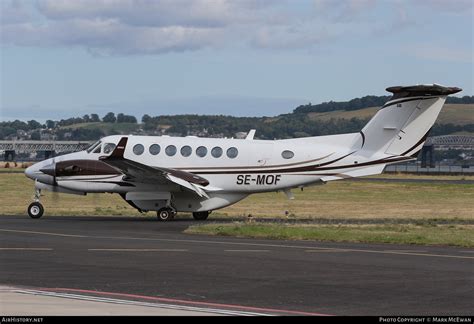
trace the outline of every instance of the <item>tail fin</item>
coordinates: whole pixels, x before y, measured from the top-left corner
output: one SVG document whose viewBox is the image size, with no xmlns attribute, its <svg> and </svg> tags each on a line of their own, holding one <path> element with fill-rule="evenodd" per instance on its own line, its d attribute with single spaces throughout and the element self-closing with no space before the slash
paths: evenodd
<svg viewBox="0 0 474 324">
<path fill-rule="evenodd" d="M 370 156 L 382 153 L 393 155 L 411 156 L 417 153 L 423 145 L 428 135 L 429 131 L 435 122 L 439 114 L 448 95 L 462 91 L 462 89 L 454 87 L 446 87 L 435 84 L 431 85 L 419 85 L 403 87 L 402 86 L 390 87 L 385 90 L 394 94 L 389 100 L 376 114 L 361 131 L 363 142 L 361 150 L 364 155 Z"/>
</svg>

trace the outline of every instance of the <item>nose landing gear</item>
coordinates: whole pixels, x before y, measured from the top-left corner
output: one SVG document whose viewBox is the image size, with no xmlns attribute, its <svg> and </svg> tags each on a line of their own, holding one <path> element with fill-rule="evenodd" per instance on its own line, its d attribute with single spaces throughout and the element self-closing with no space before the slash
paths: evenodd
<svg viewBox="0 0 474 324">
<path fill-rule="evenodd" d="M 40 189 L 36 189 L 35 191 L 34 202 L 29 205 L 28 208 L 28 215 L 32 218 L 36 219 L 41 217 L 42 216 L 44 212 L 44 208 L 40 202 L 41 191 Z"/>
</svg>

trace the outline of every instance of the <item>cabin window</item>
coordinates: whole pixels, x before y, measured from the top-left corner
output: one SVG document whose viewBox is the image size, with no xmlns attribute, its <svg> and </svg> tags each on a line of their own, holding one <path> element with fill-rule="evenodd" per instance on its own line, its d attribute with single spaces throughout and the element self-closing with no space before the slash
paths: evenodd
<svg viewBox="0 0 474 324">
<path fill-rule="evenodd" d="M 218 158 L 222 156 L 223 152 L 222 148 L 220 147 L 214 147 L 213 149 L 212 147 L 211 154 L 214 158 Z"/>
<path fill-rule="evenodd" d="M 156 155 L 160 153 L 161 149 L 160 145 L 156 144 L 152 144 L 149 148 L 149 153 L 153 155 Z"/>
<path fill-rule="evenodd" d="M 232 159 L 237 157 L 238 153 L 238 149 L 234 147 L 232 147 L 228 149 L 226 153 L 228 157 Z"/>
<path fill-rule="evenodd" d="M 294 157 L 294 153 L 293 152 L 288 150 L 284 150 L 281 154 L 284 159 L 290 159 Z"/>
<path fill-rule="evenodd" d="M 191 147 L 186 145 L 187 146 L 183 146 L 180 151 L 182 156 L 187 157 L 191 155 L 192 153 L 192 149 Z"/>
<path fill-rule="evenodd" d="M 196 150 L 196 154 L 200 157 L 205 157 L 207 154 L 207 148 L 203 146 L 199 146 Z"/>
<path fill-rule="evenodd" d="M 136 144 L 133 148 L 133 152 L 135 155 L 139 155 L 143 154 L 144 150 L 144 146 L 141 144 Z"/>
<path fill-rule="evenodd" d="M 168 156 L 174 156 L 176 154 L 177 150 L 176 146 L 172 145 L 170 145 L 166 147 L 165 151 Z"/>
<path fill-rule="evenodd" d="M 103 152 L 105 154 L 109 154 L 115 149 L 116 145 L 112 143 L 107 143 L 104 145 Z"/>
</svg>

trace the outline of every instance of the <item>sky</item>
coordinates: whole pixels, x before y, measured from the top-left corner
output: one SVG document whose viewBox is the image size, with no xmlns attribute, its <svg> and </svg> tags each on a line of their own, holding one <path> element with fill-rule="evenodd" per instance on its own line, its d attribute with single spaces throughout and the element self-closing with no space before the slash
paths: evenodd
<svg viewBox="0 0 474 324">
<path fill-rule="evenodd" d="M 97 113 L 102 117 L 109 111 L 134 115 L 139 119 L 144 113 L 152 116 L 190 113 L 242 116 L 273 116 L 290 112 L 300 104 L 347 100 L 368 95 L 389 95 L 384 89 L 390 86 L 436 83 L 465 89 L 457 96 L 474 95 L 474 1 L 468 0 L 159 0 L 1 0 L 0 5 L 0 121 L 19 119 L 55 120 Z"/>
</svg>

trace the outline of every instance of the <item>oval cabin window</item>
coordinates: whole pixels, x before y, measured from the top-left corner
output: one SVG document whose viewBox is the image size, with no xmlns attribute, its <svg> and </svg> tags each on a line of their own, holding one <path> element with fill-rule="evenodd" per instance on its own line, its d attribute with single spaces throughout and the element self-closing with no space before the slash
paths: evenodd
<svg viewBox="0 0 474 324">
<path fill-rule="evenodd" d="M 218 158 L 222 156 L 223 152 L 223 151 L 221 147 L 215 147 L 211 150 L 211 154 L 214 158 Z"/>
<path fill-rule="evenodd" d="M 166 147 L 165 152 L 168 156 L 173 156 L 175 155 L 177 150 L 175 146 L 174 145 L 170 145 Z"/>
<path fill-rule="evenodd" d="M 133 152 L 135 155 L 139 155 L 143 154 L 144 150 L 144 146 L 141 144 L 136 144 L 133 148 Z"/>
<path fill-rule="evenodd" d="M 149 148 L 149 150 L 150 154 L 155 155 L 159 154 L 161 149 L 160 145 L 156 144 L 152 144 Z"/>
<path fill-rule="evenodd" d="M 234 147 L 232 147 L 228 149 L 226 153 L 228 157 L 232 159 L 237 157 L 238 153 L 238 149 Z"/>
<path fill-rule="evenodd" d="M 189 146 L 183 146 L 180 151 L 182 156 L 187 157 L 189 157 L 190 156 L 192 152 L 192 148 Z"/>
<path fill-rule="evenodd" d="M 294 153 L 292 151 L 286 150 L 281 153 L 283 154 L 281 154 L 284 159 L 290 159 L 294 157 Z"/>
<path fill-rule="evenodd" d="M 207 148 L 203 146 L 201 146 L 196 149 L 196 154 L 200 157 L 205 157 L 207 154 Z"/>
</svg>

